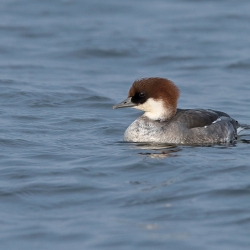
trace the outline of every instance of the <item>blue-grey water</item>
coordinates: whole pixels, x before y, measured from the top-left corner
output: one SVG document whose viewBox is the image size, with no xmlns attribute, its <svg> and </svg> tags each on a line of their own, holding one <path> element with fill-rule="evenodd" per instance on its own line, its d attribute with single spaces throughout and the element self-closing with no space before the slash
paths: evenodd
<svg viewBox="0 0 250 250">
<path fill-rule="evenodd" d="M 250 124 L 250 1 L 244 0 L 235 1 L 161 0 L 149 1 L 81 0 L 2 0 L 0 4 L 0 221 L 0 249 L 160 249 L 221 250 L 250 249 L 250 132 L 242 134 L 235 146 L 153 148 L 145 144 L 131 144 L 122 141 L 125 128 L 142 113 L 132 109 L 112 110 L 113 105 L 124 100 L 133 81 L 142 77 L 156 76 L 169 78 L 177 84 L 181 91 L 179 108 L 211 108 L 226 112 L 242 123 Z"/>
</svg>

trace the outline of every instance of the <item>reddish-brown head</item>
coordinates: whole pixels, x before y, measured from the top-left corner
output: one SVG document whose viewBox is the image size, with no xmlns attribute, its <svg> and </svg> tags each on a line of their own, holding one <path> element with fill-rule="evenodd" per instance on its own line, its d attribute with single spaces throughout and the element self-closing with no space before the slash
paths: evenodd
<svg viewBox="0 0 250 250">
<path fill-rule="evenodd" d="M 130 107 L 138 109 L 145 111 L 144 116 L 145 116 L 153 120 L 159 120 L 164 121 L 172 118 L 176 113 L 177 107 L 177 103 L 179 96 L 179 90 L 170 80 L 162 78 L 158 78 L 154 77 L 155 78 L 145 78 L 135 81 L 129 91 L 127 99 L 118 104 L 113 106 L 114 109 L 121 108 Z"/>
<path fill-rule="evenodd" d="M 155 78 L 145 78 L 135 81 L 129 91 L 128 95 L 131 99 L 131 102 L 135 104 L 134 108 L 140 109 L 146 112 L 145 115 L 152 119 L 157 120 L 165 120 L 169 119 L 174 116 L 176 112 L 179 95 L 179 90 L 174 84 L 174 83 L 167 79 L 153 77 Z"/>
</svg>

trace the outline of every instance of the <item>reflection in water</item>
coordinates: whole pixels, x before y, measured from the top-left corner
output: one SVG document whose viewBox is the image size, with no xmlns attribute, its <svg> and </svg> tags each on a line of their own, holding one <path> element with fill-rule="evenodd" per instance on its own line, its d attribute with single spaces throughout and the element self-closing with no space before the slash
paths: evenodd
<svg viewBox="0 0 250 250">
<path fill-rule="evenodd" d="M 249 144 L 250 144 L 250 140 L 248 139 L 242 139 L 240 140 L 242 143 Z"/>
<path fill-rule="evenodd" d="M 181 148 L 175 145 L 164 144 L 156 143 L 137 143 L 132 145 L 135 147 L 144 150 L 149 150 L 153 152 L 142 152 L 138 154 L 145 156 L 149 156 L 151 158 L 163 158 L 170 157 L 174 157 L 177 155 L 174 153 L 181 151 Z"/>
<path fill-rule="evenodd" d="M 249 130 L 244 132 L 249 132 L 244 135 L 239 136 L 238 141 L 242 143 L 249 144 L 250 144 L 250 137 Z"/>
</svg>

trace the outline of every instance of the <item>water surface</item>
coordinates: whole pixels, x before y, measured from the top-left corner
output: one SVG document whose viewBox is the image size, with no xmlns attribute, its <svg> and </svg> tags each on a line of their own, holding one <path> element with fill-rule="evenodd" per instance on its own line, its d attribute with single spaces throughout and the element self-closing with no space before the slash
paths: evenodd
<svg viewBox="0 0 250 250">
<path fill-rule="evenodd" d="M 192 147 L 181 146 L 160 148 L 142 144 L 123 143 L 122 138 L 126 127 L 142 113 L 133 109 L 112 110 L 113 105 L 125 99 L 130 86 L 135 79 L 152 76 L 166 77 L 175 82 L 181 90 L 179 108 L 209 108 L 224 111 L 242 123 L 250 123 L 249 107 L 250 47 L 250 2 L 245 0 L 233 1 L 158 0 L 154 1 L 76 1 L 2 0 L 0 6 L 0 72 L 0 148 L 0 213 L 1 217 L 0 240 L 1 249 L 190 249 L 249 249 L 250 209 L 250 198 L 249 133 L 242 134 L 236 146 Z"/>
</svg>

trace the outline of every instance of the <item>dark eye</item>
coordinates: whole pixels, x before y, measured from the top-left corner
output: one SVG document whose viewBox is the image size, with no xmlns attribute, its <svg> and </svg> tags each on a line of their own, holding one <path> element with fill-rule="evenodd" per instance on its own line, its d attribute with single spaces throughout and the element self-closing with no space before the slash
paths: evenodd
<svg viewBox="0 0 250 250">
<path fill-rule="evenodd" d="M 143 92 L 139 92 L 139 97 L 141 98 L 145 97 L 145 93 Z"/>
</svg>

